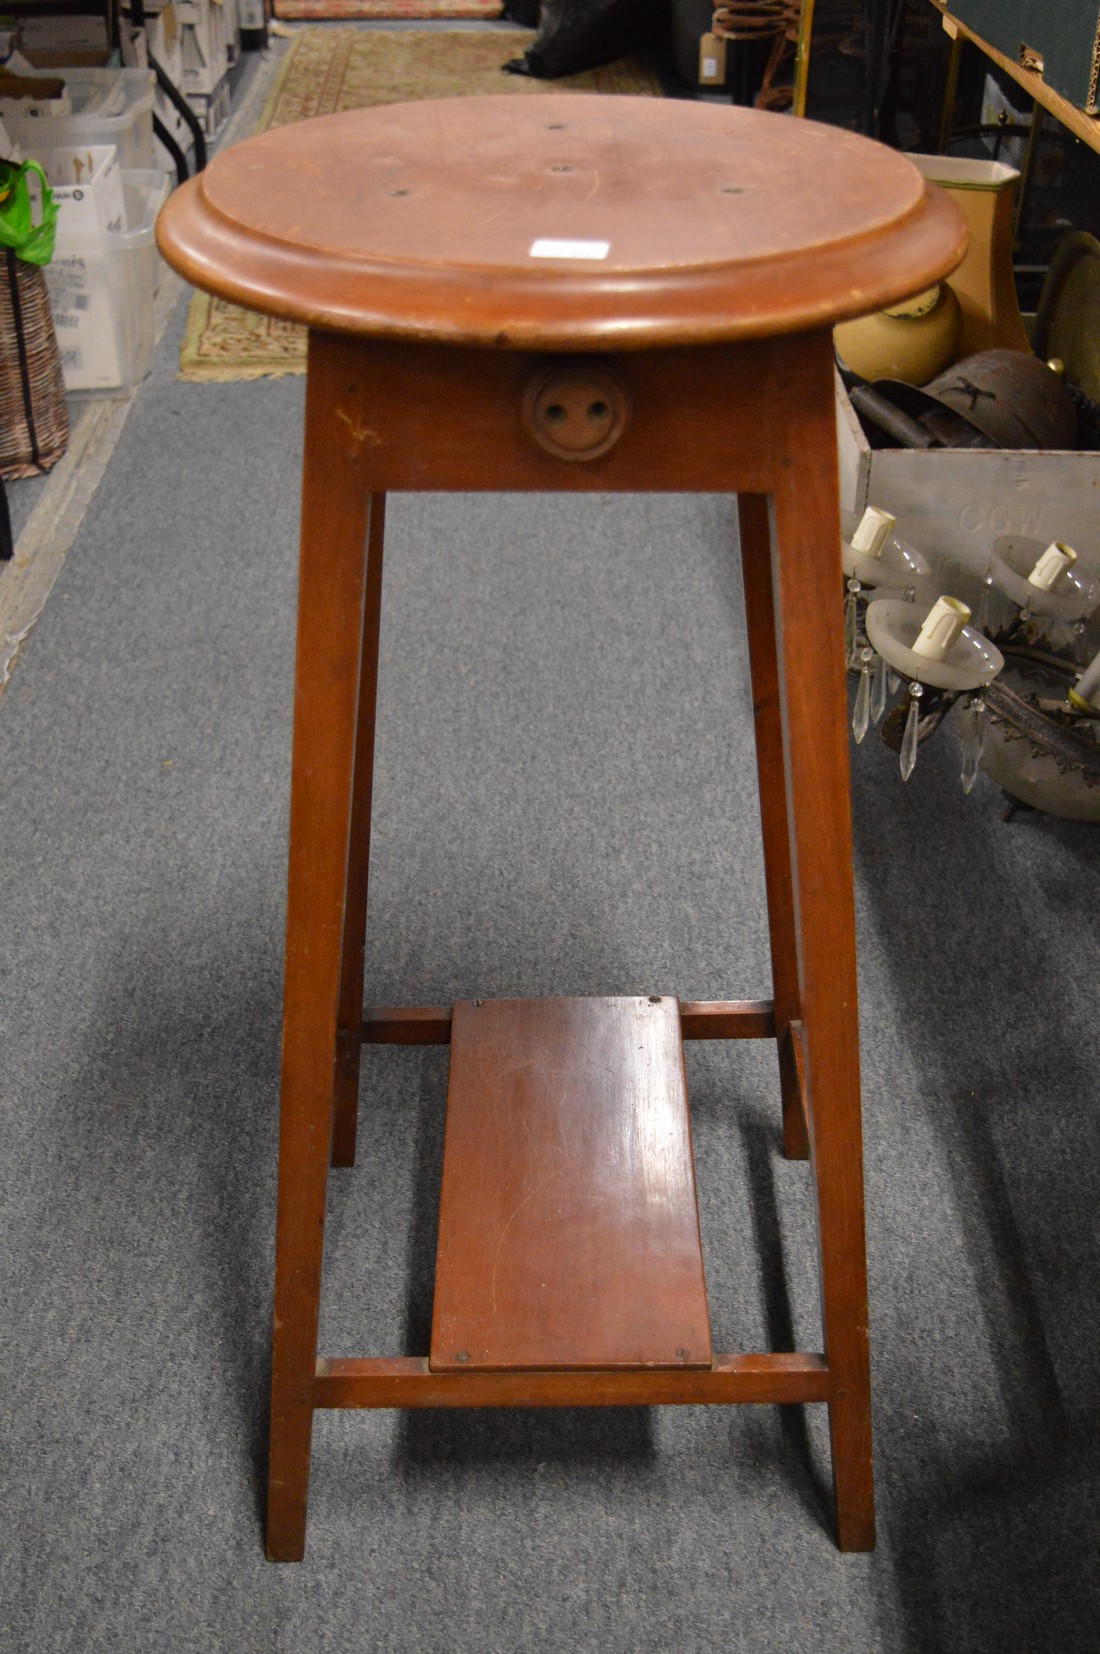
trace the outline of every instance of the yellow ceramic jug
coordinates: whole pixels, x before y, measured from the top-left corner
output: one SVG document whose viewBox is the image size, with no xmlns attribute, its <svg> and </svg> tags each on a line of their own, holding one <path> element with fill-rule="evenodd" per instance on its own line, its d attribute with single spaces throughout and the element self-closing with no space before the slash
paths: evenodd
<svg viewBox="0 0 1100 1654">
<path fill-rule="evenodd" d="M 951 288 L 943 282 L 885 310 L 841 324 L 834 329 L 835 347 L 844 364 L 869 382 L 882 378 L 899 379 L 918 386 L 927 383 L 954 360 L 958 352 L 961 321 L 959 302 Z"/>
</svg>

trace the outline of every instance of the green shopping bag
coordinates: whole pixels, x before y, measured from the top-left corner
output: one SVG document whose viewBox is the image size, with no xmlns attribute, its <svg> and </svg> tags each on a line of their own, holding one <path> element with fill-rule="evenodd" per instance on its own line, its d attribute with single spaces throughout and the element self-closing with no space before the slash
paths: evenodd
<svg viewBox="0 0 1100 1654">
<path fill-rule="evenodd" d="M 0 248 L 11 249 L 21 261 L 42 266 L 50 262 L 53 252 L 58 208 L 41 166 L 33 160 L 18 163 L 0 159 Z M 41 184 L 41 200 L 40 222 L 34 223 L 30 190 L 27 175 L 33 171 Z"/>
</svg>

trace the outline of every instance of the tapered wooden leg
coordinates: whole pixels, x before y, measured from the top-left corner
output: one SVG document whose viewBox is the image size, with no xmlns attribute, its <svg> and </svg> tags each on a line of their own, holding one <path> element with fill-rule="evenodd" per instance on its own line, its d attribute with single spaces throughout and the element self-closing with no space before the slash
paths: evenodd
<svg viewBox="0 0 1100 1654">
<path fill-rule="evenodd" d="M 373 495 L 369 507 L 368 558 L 361 653 L 347 895 L 344 924 L 342 973 L 338 1022 L 333 1141 L 331 1163 L 346 1168 L 354 1164 L 358 1113 L 360 1059 L 362 1047 L 363 967 L 369 867 L 371 814 L 382 584 L 385 496 Z"/>
<path fill-rule="evenodd" d="M 304 1548 L 327 1172 L 331 1148 L 339 1002 L 341 989 L 363 622 L 367 586 L 367 496 L 362 470 L 362 418 L 358 419 L 353 374 L 342 370 L 343 346 L 338 338 L 311 334 L 308 370 L 294 720 L 282 1065 L 267 1549 L 272 1560 L 299 1560 Z"/>
<path fill-rule="evenodd" d="M 773 988 L 781 1086 L 784 1155 L 804 1160 L 810 1151 L 791 1025 L 800 1019 L 799 969 L 794 909 L 771 560 L 771 533 L 768 496 L 743 494 L 738 499 L 741 553 L 749 646 L 757 767 L 763 837 Z"/>
<path fill-rule="evenodd" d="M 829 1406 L 838 1542 L 845 1551 L 871 1549 L 874 1539 L 867 1301 L 860 1110 L 853 883 L 842 613 L 831 339 L 827 332 L 792 341 L 788 382 L 791 386 L 783 453 L 774 500 L 773 576 L 791 820 L 790 839 L 796 921 L 801 950 L 804 1051 L 818 1222 L 824 1345 L 833 1391 Z"/>
</svg>

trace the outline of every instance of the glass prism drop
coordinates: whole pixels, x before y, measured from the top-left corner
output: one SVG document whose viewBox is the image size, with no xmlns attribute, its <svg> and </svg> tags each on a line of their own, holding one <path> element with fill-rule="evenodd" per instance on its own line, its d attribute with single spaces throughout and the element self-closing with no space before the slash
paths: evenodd
<svg viewBox="0 0 1100 1654">
<path fill-rule="evenodd" d="M 920 698 L 923 693 L 923 686 L 915 682 L 910 684 L 909 693 L 910 698 L 904 733 L 900 753 L 900 769 L 903 780 L 907 781 L 911 775 L 916 763 L 918 743 L 918 728 L 920 708 Z"/>
<path fill-rule="evenodd" d="M 847 588 L 848 592 L 845 608 L 845 650 L 846 666 L 850 668 L 856 663 L 858 634 L 858 595 L 861 589 L 859 580 L 850 579 Z"/>
<path fill-rule="evenodd" d="M 884 658 L 880 654 L 876 659 L 873 672 L 870 699 L 870 712 L 873 723 L 877 725 L 884 715 L 887 698 L 887 687 L 888 667 Z"/>
<path fill-rule="evenodd" d="M 970 701 L 964 717 L 963 750 L 960 778 L 964 794 L 970 793 L 979 770 L 984 743 L 986 710 L 984 701 L 980 695 Z"/>
<path fill-rule="evenodd" d="M 873 651 L 869 648 L 863 648 L 860 657 L 861 667 L 852 720 L 853 735 L 857 744 L 862 742 L 866 735 L 870 722 L 871 662 Z"/>
</svg>

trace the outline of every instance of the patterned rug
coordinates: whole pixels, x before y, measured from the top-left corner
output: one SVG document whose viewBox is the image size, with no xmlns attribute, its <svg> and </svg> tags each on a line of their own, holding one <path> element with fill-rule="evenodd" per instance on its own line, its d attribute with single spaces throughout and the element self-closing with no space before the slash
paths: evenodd
<svg viewBox="0 0 1100 1654">
<path fill-rule="evenodd" d="M 289 124 L 308 117 L 379 104 L 424 98 L 491 93 L 534 95 L 549 89 L 660 96 L 662 91 L 654 74 L 632 58 L 550 83 L 501 73 L 503 62 L 522 53 L 534 35 L 529 31 L 370 31 L 306 28 L 294 35 L 256 130 Z M 192 300 L 180 356 L 182 379 L 224 382 L 305 371 L 305 331 L 300 325 L 259 315 L 199 292 Z"/>
<path fill-rule="evenodd" d="M 275 15 L 282 20 L 307 20 L 312 21 L 389 19 L 496 19 L 501 13 L 501 0 L 275 0 Z"/>
</svg>

